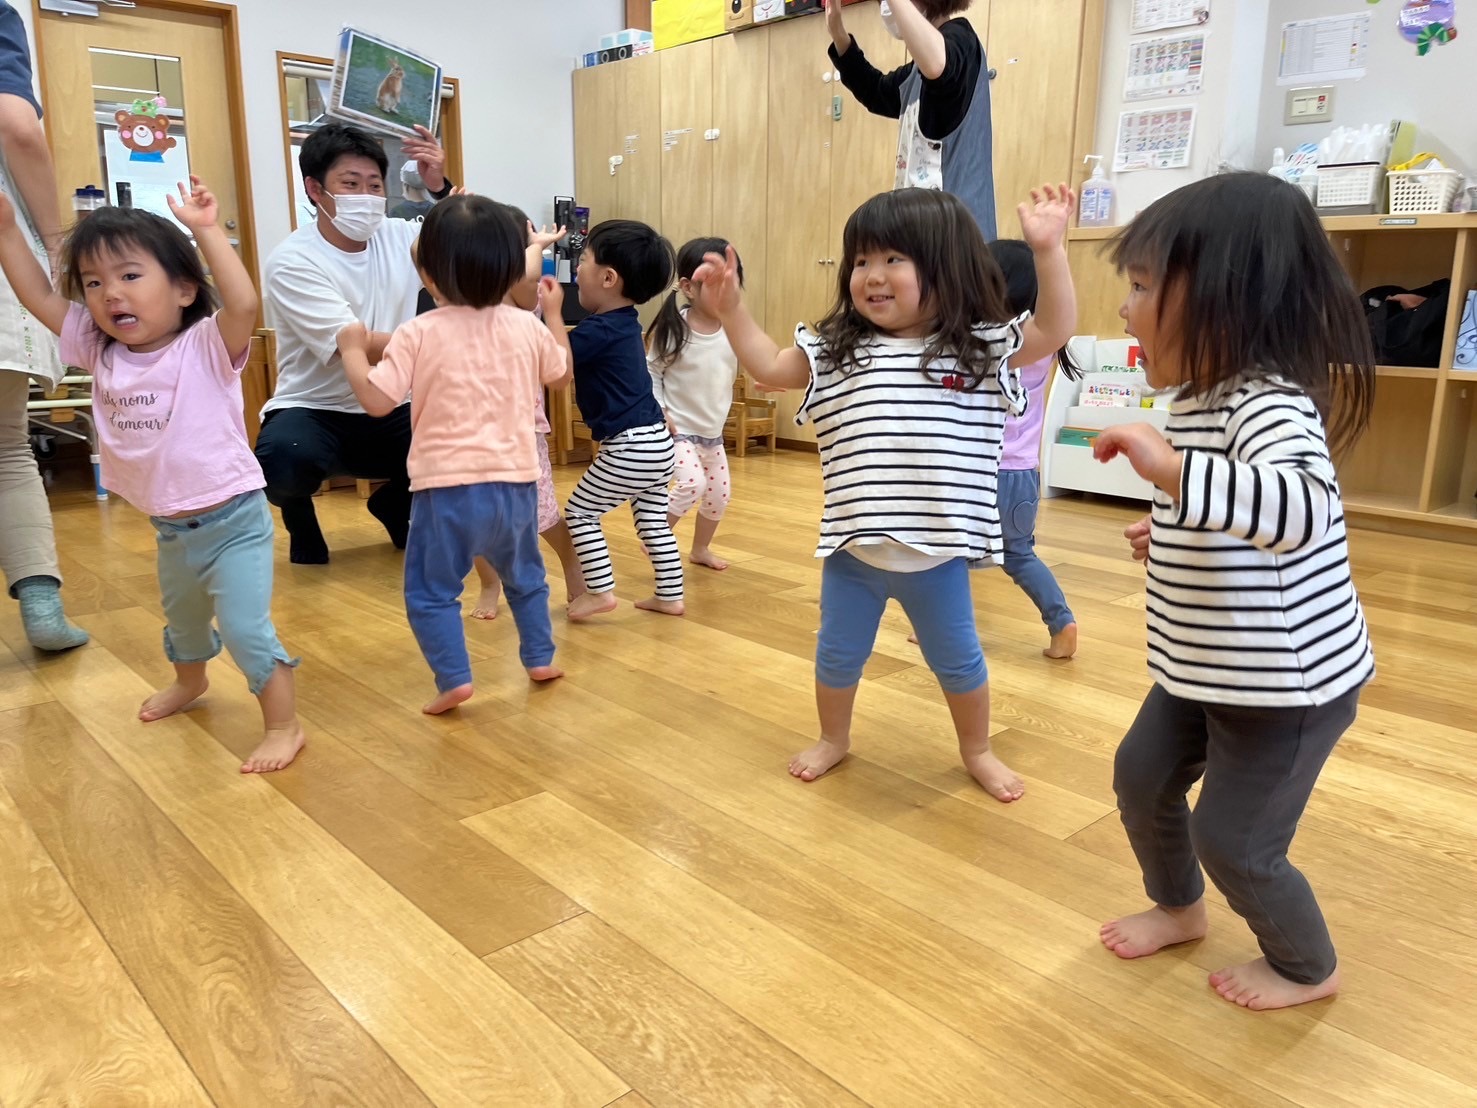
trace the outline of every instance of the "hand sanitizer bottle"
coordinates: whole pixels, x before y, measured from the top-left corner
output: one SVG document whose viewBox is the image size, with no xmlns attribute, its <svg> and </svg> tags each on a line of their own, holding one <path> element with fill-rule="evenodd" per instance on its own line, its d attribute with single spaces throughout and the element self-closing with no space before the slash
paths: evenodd
<svg viewBox="0 0 1477 1108">
<path fill-rule="evenodd" d="M 1079 227 L 1109 226 L 1113 224 L 1114 188 L 1103 172 L 1101 155 L 1086 155 L 1084 162 L 1094 164 L 1091 177 L 1082 185 L 1079 208 Z"/>
</svg>

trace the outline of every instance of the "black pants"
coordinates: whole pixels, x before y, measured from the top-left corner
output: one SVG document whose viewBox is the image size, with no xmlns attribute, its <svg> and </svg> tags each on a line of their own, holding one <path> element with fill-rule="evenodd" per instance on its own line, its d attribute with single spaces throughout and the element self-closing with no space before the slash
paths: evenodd
<svg viewBox="0 0 1477 1108">
<path fill-rule="evenodd" d="M 1116 755 L 1114 782 L 1121 818 L 1141 868 L 1148 896 L 1162 907 L 1185 907 L 1198 901 L 1204 892 L 1201 864 L 1232 907 L 1249 924 L 1273 970 L 1303 985 L 1321 983 L 1333 973 L 1337 961 L 1324 919 L 1306 878 L 1288 861 L 1287 852 L 1318 775 L 1340 737 L 1355 720 L 1359 695 L 1357 688 L 1320 707 L 1245 707 L 1197 702 L 1175 697 L 1155 684 Z M 1191 784 L 1203 777 L 1202 791 L 1192 813 L 1185 798 Z"/>
<path fill-rule="evenodd" d="M 409 521 L 411 499 L 406 461 L 411 440 L 410 407 L 407 403 L 381 419 L 361 413 L 346 413 L 300 407 L 273 410 L 264 419 L 254 452 L 265 473 L 267 500 L 281 509 L 283 521 L 290 535 L 294 561 L 326 561 L 327 551 L 311 498 L 327 477 L 344 475 L 387 482 L 368 499 L 368 509 L 383 524 L 396 547 L 404 547 Z"/>
</svg>

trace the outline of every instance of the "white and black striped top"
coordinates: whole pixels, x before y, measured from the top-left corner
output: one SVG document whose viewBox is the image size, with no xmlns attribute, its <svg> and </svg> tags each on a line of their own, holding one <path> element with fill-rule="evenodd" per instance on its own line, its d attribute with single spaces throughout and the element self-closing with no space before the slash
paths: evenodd
<svg viewBox="0 0 1477 1108">
<path fill-rule="evenodd" d="M 998 366 L 977 389 L 967 390 L 950 361 L 921 369 L 926 340 L 876 336 L 861 347 L 862 366 L 843 373 L 820 357 L 824 343 L 802 325 L 796 332 L 796 344 L 811 360 L 811 380 L 795 422 L 809 418 L 815 426 L 823 472 L 824 503 L 817 557 L 824 557 L 855 541 L 888 539 L 926 554 L 1001 562 L 1003 551 L 996 501 L 996 480 L 1007 413 L 1024 411 L 1026 395 L 1008 361 L 1022 345 L 1022 317 L 1009 323 L 979 326 L 975 333 L 997 345 Z"/>
<path fill-rule="evenodd" d="M 1374 664 L 1365 618 L 1351 578 L 1342 503 L 1320 416 L 1305 392 L 1276 377 L 1241 381 L 1212 395 L 1174 402 L 1165 434 L 1184 457 L 1180 499 L 1155 491 L 1147 590 L 1149 665 L 1160 685 L 1174 696 L 1205 702 L 1262 706 L 1322 705 L 1372 679 Z"/>
</svg>

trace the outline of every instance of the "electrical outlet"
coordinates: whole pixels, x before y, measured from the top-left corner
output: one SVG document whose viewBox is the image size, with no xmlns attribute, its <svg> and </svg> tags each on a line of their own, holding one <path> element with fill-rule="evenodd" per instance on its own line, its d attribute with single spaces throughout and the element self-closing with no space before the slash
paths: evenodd
<svg viewBox="0 0 1477 1108">
<path fill-rule="evenodd" d="M 1335 90 L 1332 86 L 1291 88 L 1286 95 L 1285 103 L 1284 124 L 1290 125 L 1332 122 Z"/>
</svg>

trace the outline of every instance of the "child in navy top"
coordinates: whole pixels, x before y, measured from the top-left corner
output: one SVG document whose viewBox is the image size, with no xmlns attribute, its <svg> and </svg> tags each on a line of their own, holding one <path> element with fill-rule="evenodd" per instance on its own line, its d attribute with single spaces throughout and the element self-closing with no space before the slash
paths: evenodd
<svg viewBox="0 0 1477 1108">
<path fill-rule="evenodd" d="M 637 531 L 655 571 L 655 595 L 636 604 L 639 609 L 683 615 L 683 572 L 677 543 L 668 523 L 668 486 L 675 469 L 675 448 L 662 411 L 653 394 L 637 307 L 666 290 L 673 280 L 676 256 L 670 243 L 650 227 L 635 221 L 611 220 L 592 229 L 577 269 L 579 301 L 590 314 L 567 336 L 562 321 L 562 290 L 545 291 L 545 321 L 554 336 L 572 352 L 577 403 L 599 451 L 567 502 L 566 515 L 588 590 L 571 602 L 567 614 L 575 622 L 616 608 L 613 568 L 599 518 L 627 501 L 631 502 Z"/>
</svg>

